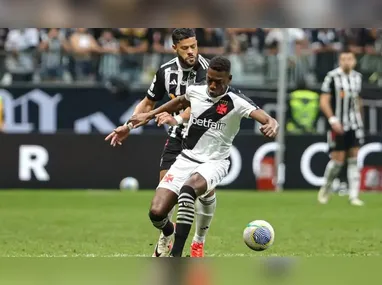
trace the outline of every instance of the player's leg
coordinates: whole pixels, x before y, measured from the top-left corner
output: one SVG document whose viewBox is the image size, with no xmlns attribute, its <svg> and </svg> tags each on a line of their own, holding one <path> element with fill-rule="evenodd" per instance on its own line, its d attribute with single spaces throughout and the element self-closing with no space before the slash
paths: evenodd
<svg viewBox="0 0 382 285">
<path fill-rule="evenodd" d="M 162 181 L 163 177 L 164 178 L 168 171 L 168 169 L 164 169 L 166 170 L 160 170 L 160 178 L 159 182 Z M 173 220 L 173 216 L 176 206 L 176 204 L 170 211 L 168 215 L 169 220 L 171 221 Z M 170 168 L 169 166 L 168 168 Z"/>
<path fill-rule="evenodd" d="M 181 151 L 182 150 L 181 143 L 178 139 L 169 137 L 166 141 L 161 157 L 160 164 L 160 182 L 164 178 L 170 168 L 174 163 L 175 162 L 177 157 Z M 173 214 L 175 210 L 176 206 L 174 206 L 169 213 L 169 219 L 172 220 Z"/>
<path fill-rule="evenodd" d="M 190 251 L 190 257 L 204 257 L 204 247 L 206 236 L 209 230 L 216 208 L 216 199 L 215 190 L 213 190 L 205 197 L 197 197 L 195 204 L 195 216 L 196 228 L 194 236 L 191 244 Z"/>
<path fill-rule="evenodd" d="M 357 136 L 355 131 L 351 131 L 346 138 L 348 144 L 347 163 L 348 166 L 347 171 L 349 191 L 349 200 L 351 205 L 358 206 L 363 206 L 364 202 L 359 199 L 360 185 L 360 171 L 358 167 L 357 160 L 358 154 L 360 147 L 363 143 L 363 132 Z"/>
<path fill-rule="evenodd" d="M 358 168 L 357 161 L 357 157 L 359 149 L 358 147 L 354 147 L 349 150 L 348 155 L 348 161 L 347 159 L 348 165 L 347 172 L 349 187 L 349 198 L 350 204 L 356 206 L 360 206 L 364 205 L 363 200 L 362 202 L 359 198 L 360 186 L 360 172 Z"/>
<path fill-rule="evenodd" d="M 151 206 L 149 212 L 149 217 L 154 227 L 155 227 L 161 231 L 160 236 L 155 248 L 154 252 L 153 257 L 163 257 L 167 256 L 171 249 L 172 237 L 174 233 L 174 227 L 173 223 L 169 220 L 168 215 L 171 210 L 177 203 L 178 196 L 177 193 L 165 188 L 157 188 L 156 192 L 152 201 Z"/>
<path fill-rule="evenodd" d="M 160 164 L 160 175 L 159 173 L 160 178 L 159 183 L 164 178 L 171 166 L 175 161 L 181 147 L 177 140 L 169 137 L 166 141 L 161 157 Z M 172 239 L 165 236 L 161 230 L 158 241 L 157 245 L 154 252 L 153 257 L 167 256 L 172 246 Z M 168 220 L 172 223 L 174 211 L 176 207 L 176 203 L 171 209 L 168 214 Z"/>
<path fill-rule="evenodd" d="M 328 140 L 330 156 L 330 160 L 326 167 L 324 175 L 325 180 L 324 184 L 320 189 L 318 195 L 318 199 L 319 203 L 324 204 L 328 202 L 330 196 L 332 184 L 335 178 L 337 178 L 344 163 L 346 156 L 344 140 L 344 136 L 335 135 L 331 130 L 328 134 Z"/>
<path fill-rule="evenodd" d="M 155 257 L 167 256 L 169 253 L 172 247 L 172 239 L 165 236 L 163 232 L 161 230 L 158 241 L 153 254 L 152 256 Z M 173 214 L 175 210 L 177 202 L 177 195 L 176 198 L 176 202 L 175 204 L 169 212 L 167 216 L 170 223 L 175 224 L 172 222 L 173 218 Z M 168 170 L 161 170 L 160 173 L 160 181 L 164 178 Z"/>
<path fill-rule="evenodd" d="M 152 212 L 156 213 L 158 223 L 157 225 L 150 215 L 150 218 L 153 222 L 154 226 L 163 231 L 160 236 L 160 237 L 153 256 L 167 257 L 171 249 L 171 243 L 173 235 L 175 229 L 174 225 L 170 220 L 168 214 L 174 208 L 178 202 L 178 196 L 181 188 L 185 182 L 190 176 L 199 164 L 189 161 L 180 156 L 170 168 L 157 187 L 157 193 L 154 198 L 150 211 L 151 216 Z"/>
<path fill-rule="evenodd" d="M 221 181 L 228 173 L 229 165 L 230 164 L 228 160 L 219 161 L 204 163 L 198 166 L 193 173 L 193 174 L 184 184 L 180 190 L 178 200 L 179 206 L 177 216 L 177 227 L 175 235 L 175 241 L 170 256 L 181 257 L 185 243 L 187 239 L 193 223 L 195 214 L 195 202 L 198 197 L 206 197 Z"/>
</svg>

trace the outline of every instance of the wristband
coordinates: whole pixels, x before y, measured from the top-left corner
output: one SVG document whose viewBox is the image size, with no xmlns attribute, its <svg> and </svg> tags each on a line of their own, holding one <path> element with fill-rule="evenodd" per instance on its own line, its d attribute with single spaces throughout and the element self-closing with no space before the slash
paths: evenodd
<svg viewBox="0 0 382 285">
<path fill-rule="evenodd" d="M 183 124 L 184 121 L 183 118 L 179 115 L 175 116 L 174 118 L 177 122 L 178 126 L 179 125 Z"/>
<path fill-rule="evenodd" d="M 339 121 L 339 119 L 337 117 L 333 116 L 329 118 L 328 121 L 330 125 L 335 124 L 333 123 L 338 123 Z"/>
<path fill-rule="evenodd" d="M 129 130 L 132 130 L 133 129 L 133 125 L 130 121 L 130 123 L 125 122 L 127 123 L 123 124 L 129 128 Z"/>
</svg>

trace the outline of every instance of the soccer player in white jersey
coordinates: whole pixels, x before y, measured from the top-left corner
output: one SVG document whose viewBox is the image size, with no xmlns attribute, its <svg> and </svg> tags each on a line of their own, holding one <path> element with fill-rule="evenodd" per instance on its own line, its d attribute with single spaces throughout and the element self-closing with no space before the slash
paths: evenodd
<svg viewBox="0 0 382 285">
<path fill-rule="evenodd" d="M 179 96 L 184 95 L 189 85 L 205 81 L 209 60 L 199 54 L 196 36 L 194 30 L 189 28 L 177 28 L 172 32 L 173 48 L 177 55 L 175 58 L 162 65 L 157 71 L 145 98 L 139 103 L 134 111 L 134 114 L 144 113 L 153 110 L 158 102 L 167 97 L 171 100 Z M 185 109 L 183 113 L 178 114 L 168 115 L 167 119 L 167 123 L 170 127 L 168 131 L 168 136 L 161 156 L 159 177 L 161 181 L 182 150 L 183 135 L 186 123 L 189 118 L 189 109 Z M 214 191 L 211 191 L 209 195 L 198 199 L 195 204 L 195 210 L 196 222 L 195 233 L 190 248 L 190 257 L 204 257 L 204 244 L 215 212 L 217 201 Z M 160 236 L 154 250 L 153 257 L 169 256 L 168 255 L 172 246 L 172 240 L 167 235 L 173 233 L 174 229 L 171 223 L 166 225 L 162 223 L 164 217 L 168 211 L 161 206 L 162 201 L 166 201 L 171 198 L 177 201 L 177 197 L 167 197 L 168 192 L 163 192 L 157 195 L 149 212 L 150 219 L 162 226 Z M 120 145 L 129 136 L 130 130 L 129 125 L 126 124 L 117 128 L 107 136 L 105 140 L 110 140 L 113 146 Z M 171 221 L 175 207 L 168 213 L 168 217 Z"/>
<path fill-rule="evenodd" d="M 129 120 L 135 128 L 146 124 L 155 117 L 158 125 L 167 124 L 168 114 L 191 106 L 191 114 L 182 151 L 175 162 L 157 187 L 157 192 L 167 191 L 178 197 L 178 210 L 175 235 L 175 242 L 170 254 L 171 257 L 181 257 L 183 249 L 193 223 L 195 211 L 194 206 L 196 198 L 205 196 L 221 182 L 228 172 L 230 163 L 228 159 L 232 143 L 240 128 L 241 118 L 251 118 L 261 123 L 261 131 L 266 137 L 274 138 L 278 131 L 278 122 L 257 106 L 248 98 L 228 85 L 233 77 L 230 73 L 231 64 L 229 60 L 222 56 L 218 56 L 211 59 L 207 74 L 207 83 L 191 85 L 187 90 L 185 95 L 180 96 L 173 100 L 152 111 L 135 115 Z M 173 200 L 169 199 L 165 204 L 169 212 L 174 205 Z M 170 223 L 167 218 L 163 223 Z"/>
</svg>

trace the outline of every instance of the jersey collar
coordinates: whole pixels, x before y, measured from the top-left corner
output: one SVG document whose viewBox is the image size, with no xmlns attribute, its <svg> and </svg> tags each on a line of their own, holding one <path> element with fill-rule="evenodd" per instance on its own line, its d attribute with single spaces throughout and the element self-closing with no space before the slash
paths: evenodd
<svg viewBox="0 0 382 285">
<path fill-rule="evenodd" d="M 354 70 L 351 70 L 348 74 L 344 72 L 342 68 L 340 67 L 338 67 L 339 70 L 341 74 L 345 75 L 349 75 L 353 74 Z"/>
</svg>

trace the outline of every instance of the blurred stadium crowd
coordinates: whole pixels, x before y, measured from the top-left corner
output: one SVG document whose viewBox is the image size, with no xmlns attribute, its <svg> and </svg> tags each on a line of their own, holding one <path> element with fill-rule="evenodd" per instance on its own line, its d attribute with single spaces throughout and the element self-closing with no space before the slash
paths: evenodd
<svg viewBox="0 0 382 285">
<path fill-rule="evenodd" d="M 24 29 L 0 29 L 0 84 L 5 85 L 20 82 L 40 83 L 45 82 L 68 84 L 75 82 L 83 84 L 93 84 L 117 77 L 132 82 L 145 84 L 150 82 L 157 68 L 163 63 L 174 57 L 172 47 L 171 28 L 154 29 L 146 28 L 119 28 L 111 29 L 61 28 L 47 29 L 28 28 Z M 310 29 L 288 28 L 288 70 L 289 82 L 298 84 L 302 79 L 310 83 L 318 83 L 322 81 L 326 73 L 337 65 L 338 51 L 344 48 L 350 49 L 357 55 L 358 61 L 357 69 L 364 74 L 364 79 L 367 83 L 382 85 L 382 29 L 372 28 L 332 29 Z M 210 58 L 216 55 L 226 54 L 232 62 L 232 72 L 235 76 L 235 82 L 249 86 L 256 86 L 277 82 L 279 42 L 284 38 L 279 28 L 197 28 L 196 31 L 200 53 Z"/>
</svg>

